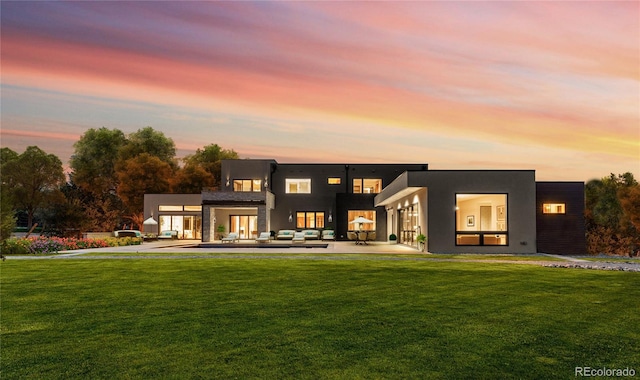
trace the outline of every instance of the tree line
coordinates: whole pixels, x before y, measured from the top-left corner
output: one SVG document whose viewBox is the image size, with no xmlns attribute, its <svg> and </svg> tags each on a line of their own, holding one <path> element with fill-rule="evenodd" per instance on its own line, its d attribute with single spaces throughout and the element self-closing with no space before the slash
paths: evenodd
<svg viewBox="0 0 640 380">
<path fill-rule="evenodd" d="M 64 174 L 62 162 L 54 154 L 48 154 L 35 146 L 29 146 L 21 155 L 6 147 L 0 150 L 0 169 L 1 187 L 0 198 L 1 240 L 8 238 L 16 225 L 16 216 L 23 216 L 29 229 L 37 221 L 47 234 L 62 236 L 89 231 L 111 231 L 126 225 L 141 228 L 143 221 L 144 193 L 199 193 L 204 189 L 217 189 L 221 183 L 221 159 L 240 159 L 234 150 L 223 149 L 216 144 L 210 144 L 181 159 L 176 159 L 175 142 L 149 126 L 128 135 L 117 129 L 90 129 L 74 145 L 74 152 L 69 162 L 71 171 L 68 180 Z M 585 185 L 585 218 L 587 249 L 590 254 L 640 255 L 640 187 L 630 172 L 590 181 Z"/>
<path fill-rule="evenodd" d="M 181 159 L 176 158 L 175 141 L 149 126 L 127 135 L 120 130 L 103 128 L 89 129 L 74 145 L 74 152 L 69 162 L 70 170 L 68 180 L 65 176 L 61 160 L 53 154 L 48 154 L 36 146 L 29 146 L 21 155 L 8 148 L 0 149 L 1 203 L 1 239 L 6 239 L 16 226 L 16 217 L 21 216 L 30 230 L 36 221 L 47 234 L 60 236 L 73 235 L 88 231 L 112 231 L 125 225 L 140 229 L 143 221 L 144 193 L 199 193 L 204 189 L 217 189 L 221 182 L 221 159 L 240 159 L 234 150 L 223 149 L 216 144 L 210 144 Z"/>
</svg>

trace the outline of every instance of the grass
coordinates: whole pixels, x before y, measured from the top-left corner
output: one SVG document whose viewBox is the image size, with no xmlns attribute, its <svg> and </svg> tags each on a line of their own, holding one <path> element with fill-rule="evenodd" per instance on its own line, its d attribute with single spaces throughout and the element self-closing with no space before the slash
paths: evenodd
<svg viewBox="0 0 640 380">
<path fill-rule="evenodd" d="M 322 249 L 314 249 L 307 252 L 288 252 L 285 250 L 268 250 L 252 252 L 235 252 L 231 250 L 225 252 L 223 251 L 202 250 L 201 252 L 172 252 L 168 253 L 152 252 L 94 252 L 84 253 L 83 256 L 94 257 L 161 257 L 165 256 L 178 257 L 241 257 L 245 256 L 250 257 L 260 256 L 267 257 L 296 257 L 319 258 L 367 259 L 396 259 L 419 260 L 431 259 L 436 260 L 482 260 L 521 261 L 546 261 L 553 262 L 558 261 L 562 262 L 568 260 L 551 256 L 540 255 L 510 254 L 435 254 L 413 253 L 409 254 L 393 253 L 324 253 Z"/>
<path fill-rule="evenodd" d="M 640 258 L 636 257 L 630 258 L 632 257 L 618 257 L 614 256 L 606 257 L 599 256 L 597 257 L 580 257 L 580 259 L 596 262 L 622 262 L 627 263 L 625 262 L 634 263 L 640 263 Z"/>
<path fill-rule="evenodd" d="M 637 273 L 546 268 L 528 265 L 455 262 L 367 260 L 220 259 L 216 260 L 189 259 L 161 260 L 8 260 L 0 265 L 1 337 L 1 378 L 41 379 L 106 378 L 343 378 L 574 378 L 574 367 L 640 368 L 640 315 L 637 310 L 640 293 L 640 277 Z"/>
</svg>

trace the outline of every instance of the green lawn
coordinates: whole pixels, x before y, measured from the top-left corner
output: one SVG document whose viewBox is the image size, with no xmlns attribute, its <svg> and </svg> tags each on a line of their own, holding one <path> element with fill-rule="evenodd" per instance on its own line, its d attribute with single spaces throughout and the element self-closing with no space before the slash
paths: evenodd
<svg viewBox="0 0 640 380">
<path fill-rule="evenodd" d="M 640 273 L 547 268 L 530 265 L 424 261 L 270 259 L 189 259 L 161 260 L 144 258 L 127 260 L 8 260 L 0 264 L 1 379 L 199 378 L 344 378 L 462 379 L 471 378 L 574 378 L 575 367 L 633 368 L 640 373 Z"/>
</svg>

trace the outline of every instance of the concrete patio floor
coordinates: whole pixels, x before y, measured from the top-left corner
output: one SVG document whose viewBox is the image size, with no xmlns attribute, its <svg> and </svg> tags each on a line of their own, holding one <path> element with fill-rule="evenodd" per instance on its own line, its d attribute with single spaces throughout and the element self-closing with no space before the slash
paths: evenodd
<svg viewBox="0 0 640 380">
<path fill-rule="evenodd" d="M 159 254 L 172 253 L 202 253 L 206 252 L 233 253 L 302 253 L 325 254 L 365 253 L 404 254 L 416 254 L 423 253 L 415 248 L 399 244 L 390 244 L 386 242 L 370 242 L 366 245 L 357 245 L 353 242 L 346 241 L 326 242 L 308 242 L 299 244 L 293 247 L 285 246 L 276 242 L 257 244 L 251 240 L 241 241 L 242 249 L 231 243 L 226 244 L 222 247 L 210 248 L 201 248 L 196 246 L 201 243 L 195 240 L 191 241 L 177 240 L 179 241 L 163 241 L 145 242 L 139 245 L 76 250 L 63 252 L 56 256 L 77 255 L 88 253 L 155 253 Z M 315 247 L 312 245 L 322 243 L 327 244 L 326 248 Z M 244 248 L 248 244 L 253 244 L 252 247 Z"/>
</svg>

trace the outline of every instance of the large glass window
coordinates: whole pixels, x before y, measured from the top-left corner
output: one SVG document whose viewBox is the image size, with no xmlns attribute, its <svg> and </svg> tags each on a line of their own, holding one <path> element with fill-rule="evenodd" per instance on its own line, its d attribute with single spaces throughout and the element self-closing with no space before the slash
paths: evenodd
<svg viewBox="0 0 640 380">
<path fill-rule="evenodd" d="M 400 243 L 417 246 L 416 237 L 418 233 L 419 223 L 419 210 L 417 204 L 399 210 L 400 218 L 400 235 L 399 237 Z"/>
<path fill-rule="evenodd" d="M 372 210 L 348 210 L 348 217 L 349 225 L 348 230 L 355 231 L 361 230 L 364 231 L 376 231 L 376 211 Z M 367 220 L 369 221 L 359 222 L 362 220 Z"/>
<path fill-rule="evenodd" d="M 353 193 L 365 193 L 369 194 L 378 193 L 382 190 L 382 179 L 371 179 L 355 178 L 353 181 Z"/>
<path fill-rule="evenodd" d="M 178 232 L 178 239 L 201 239 L 201 231 L 202 221 L 200 215 L 159 215 L 159 232 L 170 230 L 174 230 Z"/>
<path fill-rule="evenodd" d="M 324 212 L 296 212 L 296 228 L 324 228 Z"/>
<path fill-rule="evenodd" d="M 456 194 L 456 245 L 508 245 L 508 239 L 507 194 Z"/>
<path fill-rule="evenodd" d="M 291 179 L 287 178 L 285 181 L 285 193 L 298 193 L 311 194 L 311 179 Z"/>
<path fill-rule="evenodd" d="M 258 220 L 256 215 L 230 215 L 230 233 L 237 233 L 240 239 L 254 239 L 258 237 Z"/>
<path fill-rule="evenodd" d="M 258 179 L 243 179 L 241 180 L 234 180 L 233 185 L 234 191 L 241 192 L 261 192 L 261 185 L 262 181 Z"/>
</svg>

